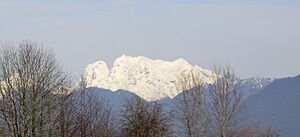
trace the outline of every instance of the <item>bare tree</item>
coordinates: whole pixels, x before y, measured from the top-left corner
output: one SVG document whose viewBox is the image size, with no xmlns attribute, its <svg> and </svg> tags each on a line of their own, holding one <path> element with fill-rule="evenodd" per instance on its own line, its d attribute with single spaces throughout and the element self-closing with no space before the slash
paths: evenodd
<svg viewBox="0 0 300 137">
<path fill-rule="evenodd" d="M 92 89 L 86 87 L 85 81 L 81 81 L 79 87 L 75 92 L 70 95 L 71 97 L 67 104 L 71 104 L 72 108 L 69 112 L 67 119 L 70 119 L 68 124 L 69 129 L 67 131 L 68 137 L 78 136 L 81 137 L 114 137 L 119 136 L 117 125 L 117 116 L 115 112 L 112 108 L 108 101 L 104 100 L 103 98 L 97 97 Z"/>
<path fill-rule="evenodd" d="M 56 132 L 57 132 L 56 135 L 60 137 L 71 137 L 70 134 L 73 129 L 74 125 L 78 124 L 74 120 L 74 115 L 76 108 L 74 101 L 73 94 L 68 92 L 72 90 L 69 89 L 66 89 L 64 94 L 61 94 L 57 95 L 57 105 L 58 103 L 56 110 L 58 114 L 56 118 L 57 125 Z"/>
<path fill-rule="evenodd" d="M 116 114 L 108 102 L 101 98 L 94 96 L 92 91 L 87 88 L 84 82 L 80 83 L 80 88 L 75 91 L 71 88 L 70 80 L 67 74 L 61 71 L 52 53 L 31 43 L 22 43 L 17 47 L 6 47 L 1 49 L 0 54 L 0 134 L 5 136 L 18 137 L 49 137 L 53 136 L 68 137 L 78 136 L 83 137 L 114 137 L 119 135 L 117 129 L 115 118 Z"/>
<path fill-rule="evenodd" d="M 235 87 L 235 76 L 231 69 L 229 68 L 225 68 L 217 69 L 216 67 L 215 71 L 216 75 L 214 79 L 214 82 L 211 87 L 209 92 L 210 94 L 208 103 L 209 101 L 208 111 L 212 125 L 216 130 L 215 130 L 217 135 L 223 137 L 231 136 L 232 135 L 236 133 L 236 127 L 235 127 L 238 121 L 238 115 L 240 111 L 241 100 L 242 96 L 241 97 L 241 92 L 239 92 L 237 87 Z"/>
<path fill-rule="evenodd" d="M 179 121 L 176 123 L 180 125 L 176 128 L 178 128 L 180 132 L 181 136 L 196 137 L 204 137 L 208 135 L 207 130 L 207 122 L 205 108 L 205 103 L 204 84 L 199 72 L 192 70 L 188 73 L 183 73 L 179 79 L 178 80 L 178 89 L 179 91 L 183 91 L 182 93 L 175 104 L 176 119 Z"/>
<path fill-rule="evenodd" d="M 67 75 L 61 71 L 52 53 L 47 51 L 42 48 L 38 48 L 35 44 L 23 42 L 17 47 L 5 47 L 0 50 L 0 81 L 1 79 L 0 90 L 1 97 L 0 104 L 0 110 L 1 120 L 5 122 L 5 129 L 7 133 L 7 136 L 18 137 L 25 137 L 29 136 L 33 137 L 42 136 L 44 137 L 53 135 L 53 130 L 55 125 L 54 120 L 55 114 L 55 97 L 54 95 L 61 92 L 62 87 L 64 87 L 67 79 Z"/>
<path fill-rule="evenodd" d="M 240 128 L 236 136 L 237 137 L 279 137 L 279 135 L 271 126 L 268 128 L 262 128 L 261 126 L 257 125 L 253 127 L 246 126 L 248 127 L 246 127 Z"/>
<path fill-rule="evenodd" d="M 126 100 L 128 101 L 124 104 L 124 108 L 121 113 L 122 131 L 122 135 L 126 137 L 162 137 L 171 136 L 171 127 L 170 120 L 171 118 L 169 114 L 163 110 L 162 105 L 156 102 L 153 102 L 153 104 L 149 104 L 151 103 L 145 101 L 138 97 L 135 97 L 135 98 L 131 100 Z"/>
</svg>

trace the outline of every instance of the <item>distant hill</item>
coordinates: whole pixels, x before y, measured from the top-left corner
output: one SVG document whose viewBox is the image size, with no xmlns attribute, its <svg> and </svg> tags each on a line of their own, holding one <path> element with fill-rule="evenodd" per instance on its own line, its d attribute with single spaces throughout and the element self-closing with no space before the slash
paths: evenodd
<svg viewBox="0 0 300 137">
<path fill-rule="evenodd" d="M 247 122 L 255 124 L 259 121 L 261 125 L 267 126 L 271 125 L 278 130 L 280 135 L 286 137 L 293 137 L 300 136 L 300 75 L 290 78 L 277 79 L 266 87 L 259 93 L 256 95 L 249 97 L 244 103 L 246 107 Z"/>
</svg>

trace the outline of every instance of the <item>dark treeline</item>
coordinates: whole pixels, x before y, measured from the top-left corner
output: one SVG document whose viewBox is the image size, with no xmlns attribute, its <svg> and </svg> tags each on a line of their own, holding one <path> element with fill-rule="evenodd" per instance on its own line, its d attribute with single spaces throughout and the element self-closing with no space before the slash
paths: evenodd
<svg viewBox="0 0 300 137">
<path fill-rule="evenodd" d="M 230 68 L 225 68 L 215 69 L 214 83 L 208 87 L 204 85 L 198 72 L 192 71 L 181 76 L 178 80 L 178 90 L 184 91 L 181 97 L 174 102 L 173 106 L 168 109 L 158 102 L 147 102 L 138 97 L 131 98 L 125 101 L 121 110 L 115 110 L 110 104 L 108 99 L 99 98 L 92 95 L 83 80 L 74 87 L 70 77 L 58 64 L 54 54 L 30 42 L 22 42 L 18 46 L 8 45 L 2 47 L 0 53 L 0 136 L 3 137 L 176 137 L 274 137 L 279 135 L 270 127 L 265 128 L 263 127 L 246 125 L 240 117 L 242 93 L 234 84 L 235 76 Z M 204 92 L 208 88 L 209 92 Z"/>
</svg>

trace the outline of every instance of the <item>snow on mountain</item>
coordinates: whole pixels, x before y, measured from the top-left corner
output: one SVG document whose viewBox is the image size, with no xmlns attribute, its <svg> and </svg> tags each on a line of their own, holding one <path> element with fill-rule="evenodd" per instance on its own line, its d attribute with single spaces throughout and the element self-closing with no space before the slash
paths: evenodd
<svg viewBox="0 0 300 137">
<path fill-rule="evenodd" d="M 181 92 L 177 90 L 176 86 L 177 80 L 181 75 L 185 73 L 189 73 L 193 71 L 199 72 L 204 82 L 208 84 L 213 82 L 212 78 L 214 74 L 212 71 L 201 68 L 199 66 L 190 64 L 185 60 L 181 58 L 171 62 L 167 61 L 150 59 L 142 56 L 134 57 L 123 55 L 114 61 L 113 66 L 111 70 L 107 67 L 106 63 L 102 61 L 98 61 L 94 63 L 87 66 L 84 73 L 84 79 L 88 87 L 95 87 L 109 89 L 115 91 L 119 89 L 127 90 L 132 92 L 146 100 L 149 101 L 161 99 L 167 97 L 173 98 Z"/>
<path fill-rule="evenodd" d="M 250 77 L 252 78 L 239 79 L 237 84 L 242 85 L 246 87 L 251 87 L 252 85 L 252 88 L 263 88 L 267 85 L 274 81 L 274 78 L 264 78 L 254 77 Z"/>
<path fill-rule="evenodd" d="M 250 78 L 238 79 L 235 84 L 236 86 L 236 87 L 240 88 L 241 92 L 243 92 L 244 99 L 246 99 L 251 96 L 257 94 L 267 86 L 273 82 L 275 80 L 272 78 L 262 78 L 256 77 L 252 77 Z"/>
</svg>

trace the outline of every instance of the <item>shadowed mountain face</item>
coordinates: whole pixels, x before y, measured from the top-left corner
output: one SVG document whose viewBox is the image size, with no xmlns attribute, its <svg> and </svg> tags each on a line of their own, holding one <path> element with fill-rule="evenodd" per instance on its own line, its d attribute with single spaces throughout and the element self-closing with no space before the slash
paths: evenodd
<svg viewBox="0 0 300 137">
<path fill-rule="evenodd" d="M 122 106 L 128 98 L 129 99 L 130 99 L 136 96 L 135 94 L 125 90 L 121 90 L 113 91 L 107 89 L 91 87 L 92 88 L 87 88 L 85 92 L 86 92 L 87 95 L 94 97 L 97 99 L 103 99 L 109 103 L 113 108 L 115 110 L 119 111 L 122 107 Z M 76 95 L 79 92 L 75 92 Z"/>
<path fill-rule="evenodd" d="M 278 130 L 280 135 L 290 137 L 300 136 L 300 125 L 299 127 L 300 119 L 300 75 L 292 78 L 285 78 L 276 80 L 268 86 L 262 90 L 259 94 L 250 97 L 244 102 L 246 107 L 247 112 L 247 121 L 254 124 L 259 123 L 265 126 L 271 125 Z"/>
</svg>

